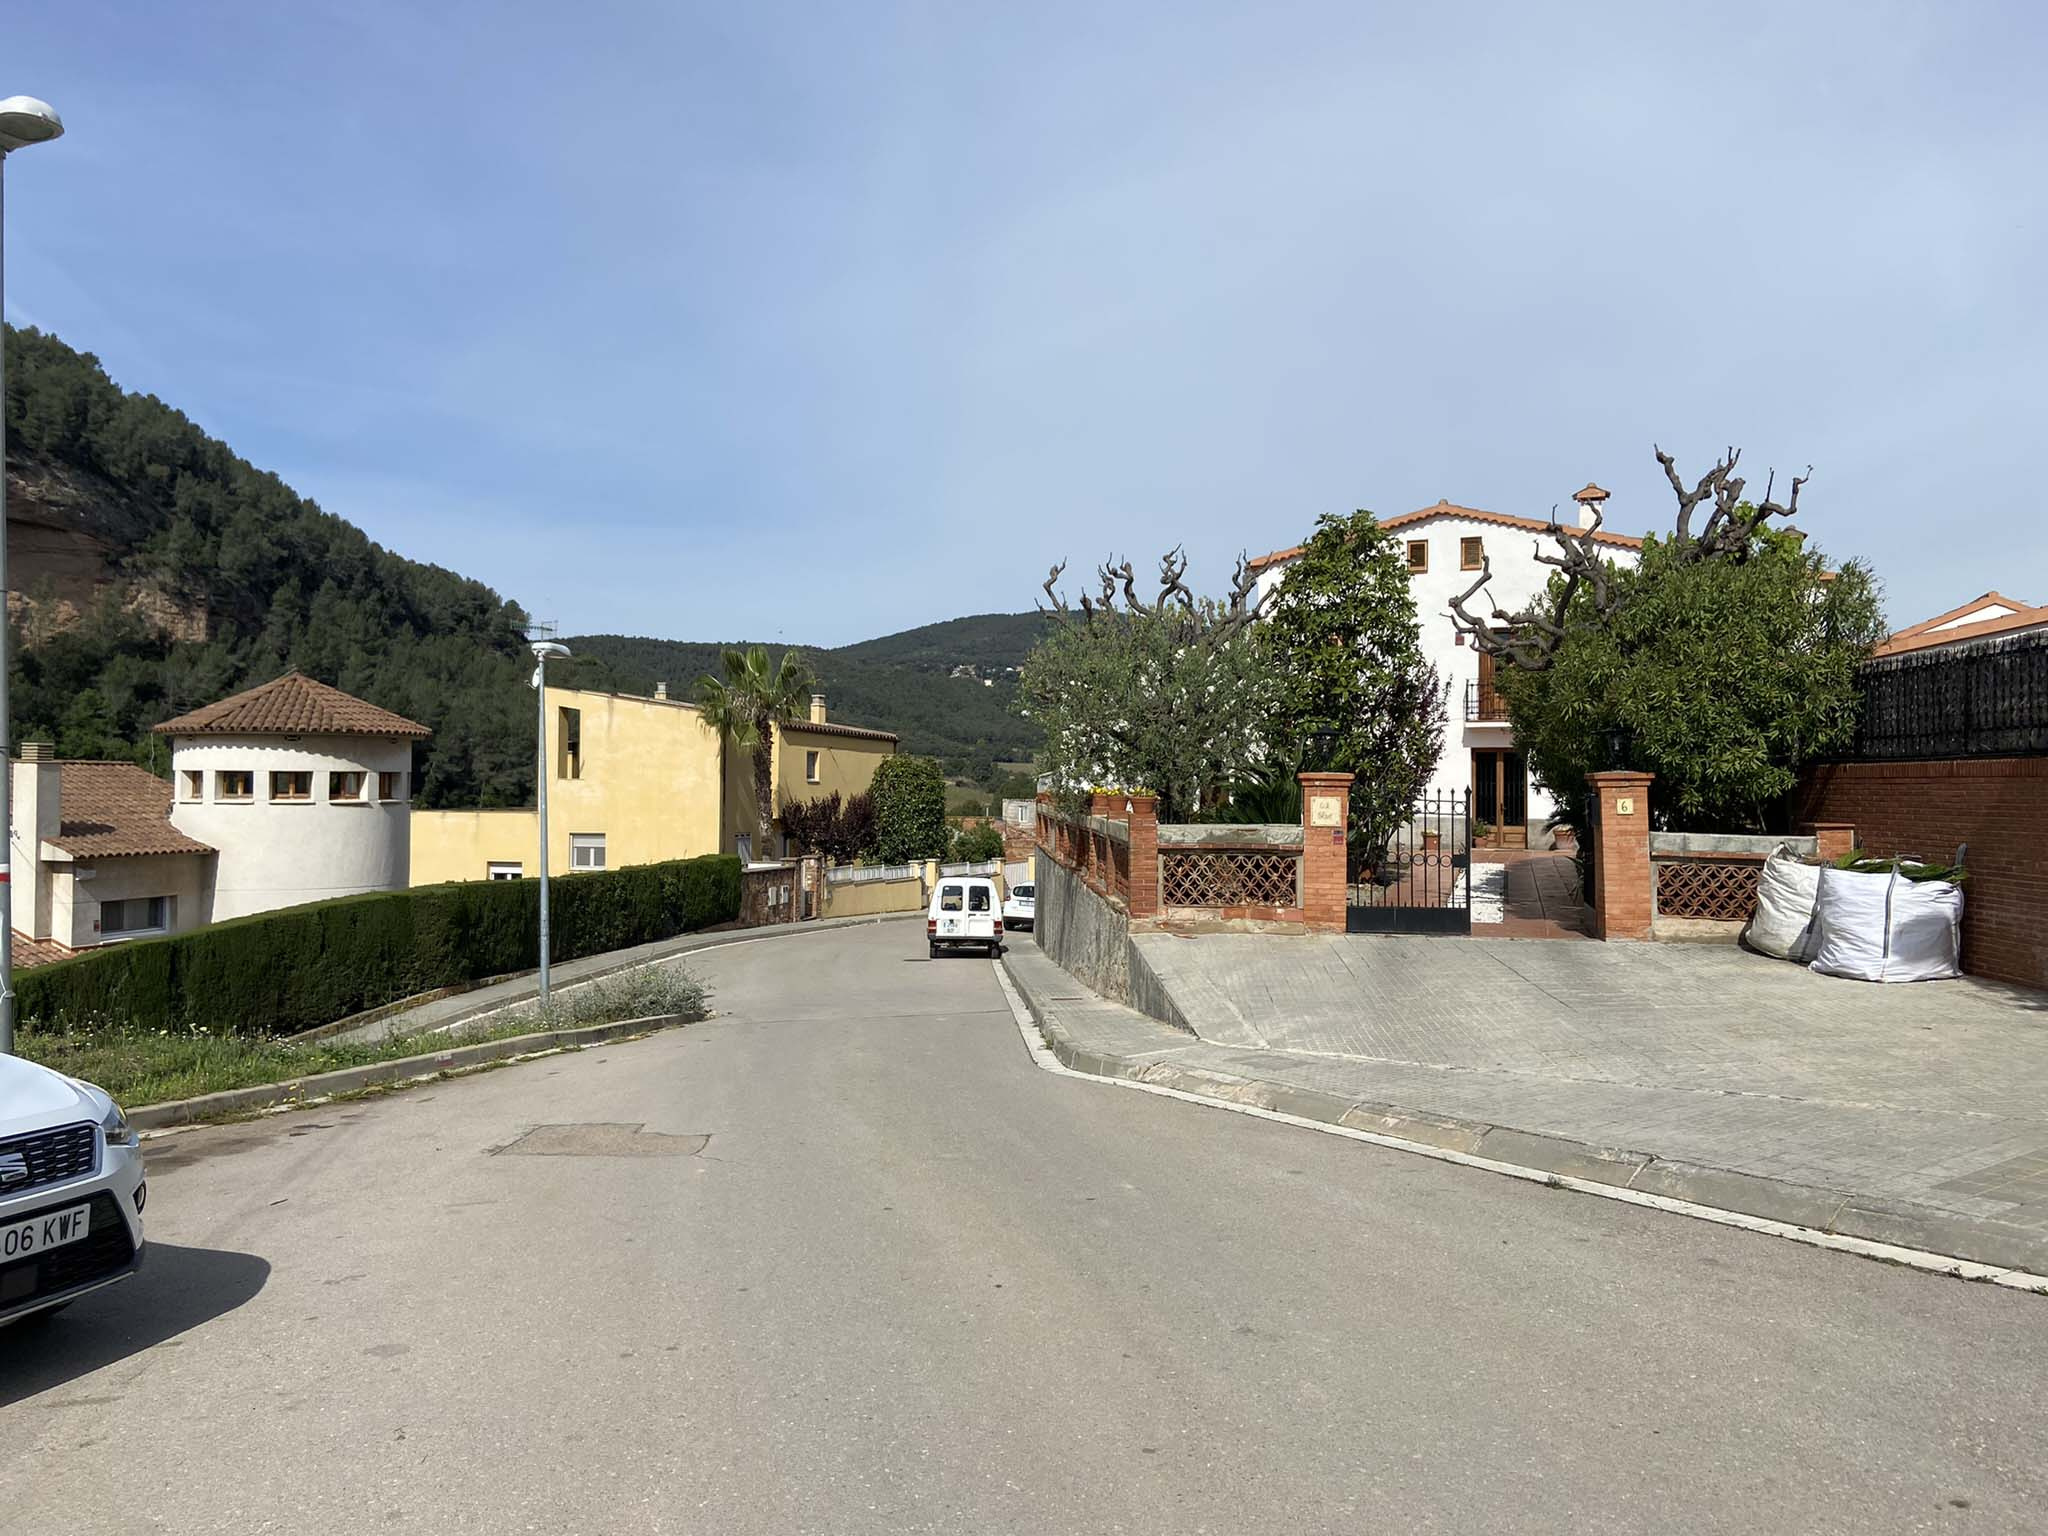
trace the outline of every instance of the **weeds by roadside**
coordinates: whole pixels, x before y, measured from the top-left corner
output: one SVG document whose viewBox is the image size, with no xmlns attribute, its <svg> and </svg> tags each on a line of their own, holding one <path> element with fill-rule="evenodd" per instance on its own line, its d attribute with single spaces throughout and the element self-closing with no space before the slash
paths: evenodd
<svg viewBox="0 0 2048 1536">
<path fill-rule="evenodd" d="M 24 1056 L 73 1077 L 97 1084 L 130 1108 L 235 1088 L 294 1081 L 322 1072 L 435 1053 L 457 1045 L 491 1041 L 545 1030 L 576 1028 L 658 1015 L 678 1015 L 691 1022 L 708 1016 L 708 994 L 702 985 L 674 966 L 652 966 L 555 995 L 544 1017 L 533 1005 L 496 1014 L 470 1027 L 430 1034 L 402 1034 L 371 1042 L 310 1041 L 301 1043 L 255 1036 L 214 1034 L 205 1029 L 141 1031 L 103 1022 L 57 1032 L 23 1031 L 17 1045 Z"/>
</svg>

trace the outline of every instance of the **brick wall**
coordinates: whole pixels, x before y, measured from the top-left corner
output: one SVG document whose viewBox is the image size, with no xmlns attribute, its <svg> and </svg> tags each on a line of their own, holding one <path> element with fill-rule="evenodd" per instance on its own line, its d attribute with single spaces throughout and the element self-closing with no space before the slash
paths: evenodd
<svg viewBox="0 0 2048 1536">
<path fill-rule="evenodd" d="M 1800 815 L 1804 821 L 1853 823 L 1861 849 L 1877 855 L 1914 854 L 1945 863 L 1959 844 L 1968 844 L 1962 965 L 1970 973 L 2048 989 L 2048 849 L 2043 848 L 2044 810 L 2048 810 L 2048 757 L 1829 764 L 1810 769 L 1802 786 Z"/>
</svg>

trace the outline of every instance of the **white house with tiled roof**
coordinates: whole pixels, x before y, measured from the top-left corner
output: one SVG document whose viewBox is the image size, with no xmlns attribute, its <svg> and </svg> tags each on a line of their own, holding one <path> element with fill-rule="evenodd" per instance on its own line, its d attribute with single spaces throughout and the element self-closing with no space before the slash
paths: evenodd
<svg viewBox="0 0 2048 1536">
<path fill-rule="evenodd" d="M 1879 657 L 1938 648 L 1980 639 L 1999 639 L 2048 629 L 2048 606 L 2032 605 L 1992 590 L 1965 604 L 1893 633 L 1875 649 Z"/>
<path fill-rule="evenodd" d="M 1493 683 L 1492 661 L 1464 643 L 1451 617 L 1450 600 L 1468 589 L 1489 559 L 1493 577 L 1487 590 L 1469 606 L 1476 612 L 1519 611 L 1542 593 L 1553 570 L 1535 560 L 1538 552 L 1556 554 L 1548 520 L 1486 511 L 1440 500 L 1437 504 L 1380 520 L 1404 548 L 1425 653 L 1450 687 L 1445 747 L 1431 790 L 1473 792 L 1475 817 L 1491 829 L 1483 842 L 1496 847 L 1546 846 L 1549 839 L 1543 828 L 1556 802 L 1532 781 Z M 1290 562 L 1301 553 L 1299 545 L 1251 560 L 1261 603 L 1279 585 Z M 1641 538 L 1606 531 L 1604 525 L 1594 539 L 1617 564 L 1632 565 L 1640 558 Z M 1591 482 L 1575 495 L 1578 527 L 1591 527 L 1610 494 Z"/>
<path fill-rule="evenodd" d="M 218 851 L 211 921 L 376 890 L 402 889 L 409 884 L 411 758 L 413 744 L 430 734 L 426 727 L 294 671 L 278 679 L 166 722 L 154 729 L 172 740 L 172 826 Z"/>
<path fill-rule="evenodd" d="M 100 943 L 180 931 L 248 913 L 409 884 L 410 749 L 427 728 L 296 672 L 164 723 L 155 730 L 171 739 L 171 784 L 132 763 L 57 760 L 47 744 L 25 743 L 13 768 L 10 837 L 16 891 L 14 949 L 17 964 L 42 963 Z"/>
</svg>

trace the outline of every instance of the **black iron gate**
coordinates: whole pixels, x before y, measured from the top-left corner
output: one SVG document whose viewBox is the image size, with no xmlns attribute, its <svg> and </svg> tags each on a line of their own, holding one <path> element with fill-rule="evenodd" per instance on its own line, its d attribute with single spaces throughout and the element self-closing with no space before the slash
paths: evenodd
<svg viewBox="0 0 2048 1536">
<path fill-rule="evenodd" d="M 1427 793 L 1415 803 L 1407 820 L 1395 828 L 1384 848 L 1354 847 L 1348 860 L 1347 931 L 1420 934 L 1469 934 L 1471 929 L 1472 797 L 1470 790 Z"/>
</svg>

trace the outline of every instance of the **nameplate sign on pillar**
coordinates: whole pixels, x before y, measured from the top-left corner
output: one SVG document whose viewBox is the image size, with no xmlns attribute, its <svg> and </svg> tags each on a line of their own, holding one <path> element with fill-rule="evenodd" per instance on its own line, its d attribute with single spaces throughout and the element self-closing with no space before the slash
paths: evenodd
<svg viewBox="0 0 2048 1536">
<path fill-rule="evenodd" d="M 1340 825 L 1342 817 L 1342 799 L 1334 796 L 1320 795 L 1312 797 L 1310 808 L 1310 825 L 1317 827 L 1335 827 Z"/>
</svg>

